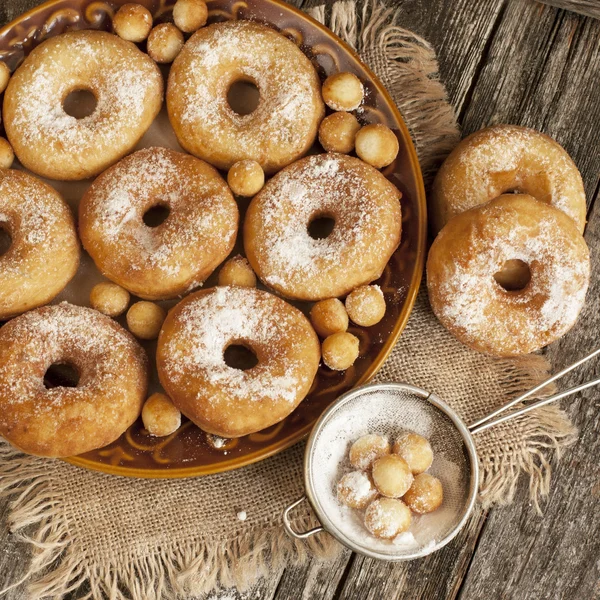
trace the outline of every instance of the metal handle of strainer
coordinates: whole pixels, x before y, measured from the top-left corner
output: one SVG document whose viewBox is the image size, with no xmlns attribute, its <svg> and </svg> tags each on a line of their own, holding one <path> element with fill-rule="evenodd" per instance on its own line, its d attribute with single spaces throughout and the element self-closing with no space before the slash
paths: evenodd
<svg viewBox="0 0 600 600">
<path fill-rule="evenodd" d="M 292 510 L 306 500 L 307 500 L 307 496 L 303 496 L 298 500 L 291 504 L 284 510 L 283 517 L 283 523 L 286 530 L 291 536 L 297 539 L 304 539 L 308 538 L 317 533 L 324 531 L 324 528 L 320 526 L 316 527 L 305 532 L 298 532 L 293 529 L 290 519 L 289 515 Z"/>
<path fill-rule="evenodd" d="M 476 434 L 491 427 L 514 418 L 518 416 L 554 402 L 563 398 L 577 393 L 583 390 L 600 384 L 600 377 L 553 395 L 549 397 L 530 404 L 520 409 L 497 418 L 497 416 L 536 393 L 574 369 L 600 354 L 600 347 L 586 356 L 557 373 L 535 387 L 514 399 L 477 421 L 471 424 L 468 428 L 471 434 Z"/>
</svg>

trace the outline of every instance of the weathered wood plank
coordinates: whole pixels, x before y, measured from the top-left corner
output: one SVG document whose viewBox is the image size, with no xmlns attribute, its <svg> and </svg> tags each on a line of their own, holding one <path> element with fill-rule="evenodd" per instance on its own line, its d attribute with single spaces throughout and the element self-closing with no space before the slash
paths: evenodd
<svg viewBox="0 0 600 600">
<path fill-rule="evenodd" d="M 23 543 L 17 541 L 13 535 L 9 533 L 8 529 L 5 525 L 9 509 L 6 499 L 0 499 L 0 590 L 9 585 L 11 585 L 20 580 L 24 575 L 26 571 L 29 554 L 29 548 Z M 9 600 L 26 600 L 26 595 L 24 586 L 19 586 L 8 593 L 5 597 Z"/>
<path fill-rule="evenodd" d="M 598 19 L 600 19 L 600 3 L 596 0 L 539 0 L 543 3 L 567 10 L 568 10 Z"/>
</svg>

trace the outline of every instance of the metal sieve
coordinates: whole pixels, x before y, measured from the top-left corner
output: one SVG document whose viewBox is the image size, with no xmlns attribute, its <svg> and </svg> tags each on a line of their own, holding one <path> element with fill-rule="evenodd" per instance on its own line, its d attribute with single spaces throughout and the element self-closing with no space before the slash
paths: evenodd
<svg viewBox="0 0 600 600">
<path fill-rule="evenodd" d="M 600 378 L 593 380 L 525 406 L 502 416 L 497 416 L 533 395 L 568 372 L 599 354 L 598 349 L 551 377 L 539 385 L 502 406 L 468 427 L 449 406 L 434 394 L 405 383 L 370 384 L 355 389 L 343 395 L 323 413 L 310 434 L 304 456 L 304 481 L 306 495 L 289 505 L 283 512 L 283 522 L 288 534 L 298 539 L 305 539 L 321 531 L 326 531 L 351 550 L 370 557 L 388 561 L 412 560 L 434 552 L 449 543 L 464 525 L 473 509 L 479 485 L 478 457 L 472 436 L 495 425 L 600 383 Z M 368 533 L 362 521 L 363 513 L 339 504 L 336 485 L 343 474 L 349 470 L 347 458 L 350 445 L 365 433 L 378 433 L 392 439 L 405 430 L 413 431 L 429 439 L 434 453 L 434 460 L 428 472 L 441 480 L 445 497 L 440 508 L 429 514 L 413 516 L 410 533 L 401 535 L 393 541 L 377 539 Z M 294 530 L 290 520 L 290 512 L 307 499 L 321 525 L 304 533 Z"/>
</svg>

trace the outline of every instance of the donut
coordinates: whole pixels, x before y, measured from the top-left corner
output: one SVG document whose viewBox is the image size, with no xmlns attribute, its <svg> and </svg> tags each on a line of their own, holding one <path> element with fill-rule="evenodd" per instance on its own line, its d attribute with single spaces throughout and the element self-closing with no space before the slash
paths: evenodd
<svg viewBox="0 0 600 600">
<path fill-rule="evenodd" d="M 199 159 L 165 148 L 147 148 L 130 155 L 97 178 L 82 199 L 79 208 L 79 229 L 82 242 L 99 269 L 105 276 L 134 294 L 148 300 L 156 300 L 176 297 L 201 284 L 230 253 L 235 242 L 239 218 L 237 205 L 227 185 L 215 169 Z M 158 216 L 168 215 L 162 223 L 146 222 L 155 211 L 163 211 Z"/>
<path fill-rule="evenodd" d="M 192 33 L 205 25 L 208 17 L 208 8 L 204 0 L 177 0 L 173 8 L 173 18 L 176 26 L 182 31 L 186 33 Z"/>
<path fill-rule="evenodd" d="M 306 157 L 285 168 L 271 179 L 250 203 L 244 223 L 244 244 L 248 260 L 260 279 L 267 285 L 288 298 L 313 301 L 342 296 L 359 286 L 368 283 L 380 277 L 387 263 L 399 244 L 401 233 L 401 210 L 399 200 L 402 193 L 379 172 L 359 159 L 340 154 L 331 153 Z M 333 219 L 335 223 L 330 234 L 322 239 L 313 239 L 309 227 L 315 220 L 321 218 Z"/>
<path fill-rule="evenodd" d="M 240 437 L 274 425 L 289 415 L 309 392 L 319 365 L 320 353 L 318 338 L 305 316 L 297 309 L 270 293 L 252 288 L 236 287 L 216 287 L 197 292 L 186 297 L 169 312 L 159 337 L 157 351 L 157 366 L 161 385 L 181 412 L 206 432 L 226 438 Z M 243 346 L 254 354 L 258 362 L 251 368 L 244 370 L 232 367 L 226 361 L 226 349 Z"/>
<path fill-rule="evenodd" d="M 444 228 L 432 244 L 427 263 L 427 285 L 432 309 L 442 324 L 463 343 L 484 353 L 501 356 L 511 356 L 533 352 L 560 338 L 573 326 L 584 303 L 590 275 L 589 251 L 573 220 L 563 212 L 530 196 L 521 194 L 507 194 L 456 216 Z M 520 261 L 529 267 L 531 281 L 521 290 L 504 289 L 493 276 L 503 268 L 506 261 Z"/>
<path fill-rule="evenodd" d="M 551 138 L 537 131 L 519 126 L 502 124 L 492 126 L 474 133 L 461 141 L 444 162 L 435 178 L 430 199 L 430 216 L 434 232 L 439 232 L 448 221 L 456 215 L 508 192 L 514 192 L 526 194 L 563 211 L 573 219 L 579 231 L 583 232 L 586 221 L 586 199 L 582 178 L 576 166 L 565 150 Z"/>
<path fill-rule="evenodd" d="M 120 37 L 128 41 L 136 43 L 140 43 L 147 39 L 152 28 L 153 22 L 153 17 L 149 10 L 140 4 L 132 3 L 126 3 L 115 13 L 112 24 L 114 32 Z"/>
<path fill-rule="evenodd" d="M 139 416 L 146 394 L 148 371 L 146 355 L 143 350 L 125 330 L 109 317 L 91 309 L 65 303 L 40 308 L 15 318 L 0 329 L 0 435 L 19 449 L 30 454 L 49 457 L 66 457 L 80 454 L 108 445 L 117 439 Z M 69 365 L 78 376 L 76 387 L 52 387 L 45 382 L 45 376 L 51 365 Z"/>
<path fill-rule="evenodd" d="M 49 302 L 60 293 L 75 274 L 79 266 L 80 250 L 73 217 L 69 208 L 58 192 L 40 180 L 21 171 L 0 169 L 0 234 L 7 238 L 8 248 L 3 254 L 0 249 L 0 320 L 4 320 Z"/>
<path fill-rule="evenodd" d="M 192 36 L 174 62 L 168 80 L 167 103 L 169 118 L 179 141 L 184 149 L 225 171 L 238 161 L 248 159 L 257 161 L 267 173 L 273 173 L 305 154 L 314 142 L 324 111 L 317 72 L 309 60 L 294 43 L 273 29 L 255 22 L 239 20 L 213 24 L 200 30 Z M 241 81 L 255 85 L 260 95 L 257 107 L 247 115 L 236 112 L 229 103 L 228 95 Z"/>
<path fill-rule="evenodd" d="M 161 73 L 154 61 L 133 44 L 107 32 L 84 30 L 69 32 L 46 40 L 32 51 L 11 78 L 5 94 L 3 111 L 6 133 L 20 162 L 28 169 L 44 177 L 57 180 L 81 180 L 95 176 L 130 152 L 148 129 L 161 108 L 163 96 L 163 82 Z M 90 91 L 97 101 L 95 109 L 89 116 L 79 119 L 66 113 L 64 105 L 71 92 Z"/>
</svg>

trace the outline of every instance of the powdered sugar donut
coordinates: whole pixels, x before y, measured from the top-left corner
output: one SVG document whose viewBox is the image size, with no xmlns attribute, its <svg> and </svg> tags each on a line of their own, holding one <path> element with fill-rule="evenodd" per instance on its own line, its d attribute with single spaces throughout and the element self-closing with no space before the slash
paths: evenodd
<svg viewBox="0 0 600 600">
<path fill-rule="evenodd" d="M 133 44 L 107 32 L 84 30 L 66 33 L 46 40 L 31 52 L 11 78 L 5 95 L 3 113 L 7 135 L 21 163 L 30 170 L 42 176 L 59 180 L 81 180 L 97 175 L 132 150 L 149 127 L 161 108 L 163 96 L 163 80 L 157 65 Z M 63 105 L 71 93 L 83 90 L 89 91 L 96 97 L 97 105 L 91 115 L 79 119 L 66 113 Z"/>
<path fill-rule="evenodd" d="M 236 203 L 227 185 L 215 169 L 199 159 L 165 148 L 150 148 L 141 150 L 127 157 L 97 178 L 82 199 L 79 209 L 79 229 L 84 246 L 104 275 L 136 295 L 151 300 L 171 298 L 186 292 L 200 284 L 230 253 L 235 242 L 239 217 Z M 144 220 L 156 207 L 169 213 L 165 220 L 157 226 L 148 226 Z"/>
<path fill-rule="evenodd" d="M 56 306 L 43 307 L 15 318 L 0 329 L 0 434 L 19 449 L 31 454 L 52 457 L 74 456 L 106 445 L 117 439 L 139 416 L 146 395 L 147 381 L 147 359 L 143 350 L 125 330 L 110 318 L 94 310 L 63 303 Z M 69 365 L 77 373 L 78 381 L 75 387 L 47 387 L 44 380 L 49 367 L 56 364 Z"/>
<path fill-rule="evenodd" d="M 306 157 L 292 164 L 274 176 L 251 202 L 244 222 L 244 244 L 248 260 L 261 280 L 286 297 L 312 301 L 342 296 L 359 286 L 377 279 L 400 242 L 401 224 L 400 192 L 380 172 L 356 158 L 340 154 L 330 153 Z M 323 239 L 313 239 L 308 228 L 314 220 L 324 217 L 336 221 L 330 234 Z"/>
<path fill-rule="evenodd" d="M 573 326 L 584 303 L 590 275 L 589 251 L 573 220 L 557 209 L 526 195 L 508 194 L 454 217 L 444 228 L 432 245 L 427 262 L 427 284 L 432 308 L 441 323 L 462 342 L 482 352 L 503 357 L 533 352 L 561 337 Z M 527 265 L 531 274 L 530 282 L 521 290 L 505 290 L 494 278 L 507 261 L 518 260 Z"/>
<path fill-rule="evenodd" d="M 47 303 L 60 293 L 75 274 L 79 265 L 80 251 L 73 217 L 69 208 L 57 191 L 35 177 L 16 170 L 0 169 L 0 233 L 4 231 L 11 240 L 5 253 L 0 253 L 0 321 Z"/>
<path fill-rule="evenodd" d="M 430 200 L 430 215 L 434 231 L 438 232 L 454 216 L 508 192 L 516 192 L 530 195 L 563 211 L 573 219 L 579 231 L 583 232 L 586 220 L 586 201 L 582 178 L 576 166 L 565 150 L 548 136 L 529 128 L 503 124 L 486 128 L 471 135 L 461 141 L 444 162 L 435 179 Z"/>
<path fill-rule="evenodd" d="M 309 322 L 299 310 L 269 293 L 251 288 L 235 287 L 217 287 L 198 292 L 187 297 L 169 312 L 158 341 L 157 363 L 160 382 L 177 407 L 198 426 L 209 433 L 228 438 L 242 436 L 268 427 L 287 417 L 304 398 L 310 389 L 318 367 L 320 356 L 318 339 Z M 244 370 L 227 365 L 224 352 L 230 347 L 241 345 L 252 351 L 258 362 L 251 368 Z"/>
<path fill-rule="evenodd" d="M 192 36 L 173 64 L 168 81 L 167 103 L 170 120 L 181 144 L 186 150 L 220 168 L 227 170 L 236 162 L 246 159 L 256 160 L 268 174 L 276 171 L 304 154 L 314 142 L 319 124 L 324 115 L 318 75 L 310 61 L 294 43 L 274 30 L 255 22 L 239 20 L 213 24 L 200 30 Z M 250 114 L 240 114 L 234 111 L 227 100 L 231 85 L 241 81 L 249 82 L 257 86 L 260 97 L 257 107 Z"/>
</svg>

